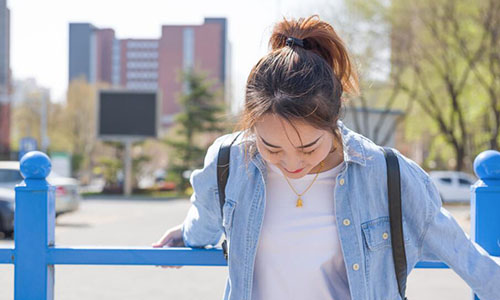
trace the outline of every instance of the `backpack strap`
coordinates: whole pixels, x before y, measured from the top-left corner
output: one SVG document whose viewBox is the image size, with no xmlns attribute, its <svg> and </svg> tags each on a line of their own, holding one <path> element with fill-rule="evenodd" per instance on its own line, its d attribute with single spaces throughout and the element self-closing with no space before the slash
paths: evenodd
<svg viewBox="0 0 500 300">
<path fill-rule="evenodd" d="M 223 208 L 225 201 L 225 189 L 227 182 L 229 174 L 230 149 L 232 145 L 241 133 L 240 131 L 233 140 L 226 138 L 221 145 L 219 149 L 218 155 L 217 168 L 217 177 L 219 200 L 220 204 L 221 214 L 223 217 Z M 222 246 L 224 256 L 227 261 L 228 259 L 228 254 L 227 241 L 225 236 Z M 223 235 L 226 235 L 225 230 Z"/>
<path fill-rule="evenodd" d="M 402 299 L 407 300 L 405 296 L 406 289 L 407 273 L 406 255 L 404 243 L 402 220 L 401 190 L 400 181 L 400 171 L 398 159 L 393 150 L 388 147 L 383 148 L 386 160 L 387 170 L 387 179 L 389 203 L 390 223 L 392 249 L 395 271 L 398 284 L 398 289 Z"/>
</svg>

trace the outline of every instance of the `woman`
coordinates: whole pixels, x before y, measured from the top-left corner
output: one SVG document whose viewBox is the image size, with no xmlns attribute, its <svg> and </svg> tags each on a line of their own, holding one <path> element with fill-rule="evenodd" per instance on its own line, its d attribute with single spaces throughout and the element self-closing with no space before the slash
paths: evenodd
<svg viewBox="0 0 500 300">
<path fill-rule="evenodd" d="M 153 247 L 178 246 L 200 247 L 217 244 L 224 229 L 230 242 L 228 266 L 229 272 L 224 299 L 334 299 L 339 300 L 400 299 L 392 258 L 387 193 L 386 164 L 382 148 L 363 136 L 346 128 L 339 119 L 343 92 L 356 94 L 358 86 L 356 74 L 344 44 L 330 25 L 313 16 L 306 19 L 284 20 L 276 25 L 270 40 L 271 51 L 254 66 L 248 78 L 244 111 L 240 124 L 240 132 L 218 138 L 208 150 L 203 169 L 193 172 L 191 179 L 194 192 L 191 198 L 192 205 L 183 223 L 167 231 Z M 426 172 L 415 163 L 396 151 L 400 166 L 404 240 L 409 273 L 419 260 L 437 260 L 445 262 L 457 272 L 483 300 L 500 299 L 500 266 L 479 245 L 472 243 L 450 214 L 442 208 L 439 194 Z M 218 198 L 216 169 L 218 149 L 223 141 L 237 137 L 231 148 L 230 171 L 222 217 Z"/>
</svg>

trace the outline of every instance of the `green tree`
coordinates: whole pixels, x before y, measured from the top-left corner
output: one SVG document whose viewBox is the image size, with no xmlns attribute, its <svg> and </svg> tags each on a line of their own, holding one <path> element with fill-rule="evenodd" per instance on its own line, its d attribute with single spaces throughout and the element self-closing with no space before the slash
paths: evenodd
<svg viewBox="0 0 500 300">
<path fill-rule="evenodd" d="M 376 0 L 372 1 L 352 0 L 345 3 L 347 14 L 339 18 L 342 30 L 346 30 L 349 37 L 348 41 L 360 64 L 362 96 L 350 102 L 362 107 L 368 105 L 383 108 L 393 107 L 411 113 L 405 120 L 406 137 L 430 139 L 426 156 L 437 162 L 447 162 L 439 166 L 453 166 L 456 170 L 471 169 L 473 157 L 483 150 L 498 148 L 500 128 L 500 61 L 498 51 L 500 44 L 500 3 L 496 0 L 428 0 L 414 1 L 406 0 L 394 1 Z M 376 82 L 368 76 L 381 65 L 377 55 L 389 52 L 389 75 L 386 81 Z"/>
<path fill-rule="evenodd" d="M 99 168 L 105 180 L 105 186 L 112 189 L 118 187 L 118 172 L 124 172 L 124 157 L 125 147 L 123 143 L 112 141 L 104 141 L 103 144 L 114 150 L 114 155 L 102 156 L 98 157 L 96 161 L 100 168 Z M 143 154 L 132 157 L 132 188 L 137 187 L 141 174 L 141 170 L 151 159 L 150 155 Z M 142 147 L 144 141 L 133 143 L 133 147 L 137 146 Z"/>
<path fill-rule="evenodd" d="M 407 69 L 390 63 L 390 39 L 391 25 L 388 6 L 386 1 L 349 0 L 341 4 L 328 2 L 328 8 L 322 9 L 320 14 L 322 18 L 332 24 L 337 32 L 342 36 L 348 46 L 358 72 L 361 93 L 357 95 L 345 95 L 347 100 L 345 103 L 353 120 L 353 129 L 370 136 L 376 144 L 386 145 L 395 132 L 382 130 L 383 127 L 396 128 L 405 121 L 406 116 L 414 109 L 413 101 L 407 101 L 410 96 L 413 85 L 401 82 L 402 75 L 407 73 Z M 369 119 L 368 114 L 373 107 L 382 111 L 376 119 Z M 403 112 L 397 118 L 393 118 L 393 110 Z"/>
<path fill-rule="evenodd" d="M 478 148 L 475 142 L 474 135 L 484 134 L 480 120 L 488 116 L 497 116 L 491 110 L 498 112 L 499 108 L 488 108 L 488 103 L 484 90 L 479 90 L 474 72 L 487 62 L 487 55 L 491 50 L 491 44 L 484 41 L 489 35 L 488 26 L 483 26 L 484 22 L 491 23 L 494 18 L 490 17 L 492 10 L 498 10 L 494 13 L 497 17 L 500 6 L 489 5 L 487 0 L 478 1 L 466 0 L 423 0 L 418 2 L 406 1 L 394 2 L 391 7 L 392 23 L 392 39 L 393 63 L 397 65 L 407 67 L 418 83 L 418 89 L 413 98 L 440 135 L 440 140 L 445 142 L 452 150 L 456 170 L 470 169 L 473 157 Z M 489 130 L 488 135 L 492 132 L 495 136 L 493 140 L 497 139 L 498 131 Z M 401 82 L 407 82 L 407 78 L 401 78 Z"/>
<path fill-rule="evenodd" d="M 94 163 L 92 158 L 96 147 L 95 125 L 96 121 L 95 108 L 96 102 L 96 86 L 88 83 L 85 79 L 80 78 L 71 81 L 68 87 L 63 124 L 65 125 L 59 129 L 66 131 L 69 140 L 70 150 L 73 156 L 73 173 L 80 178 L 84 177 L 86 182 L 90 176 Z"/>
<path fill-rule="evenodd" d="M 475 26 L 464 33 L 460 30 L 462 20 L 453 19 L 454 30 L 452 31 L 452 35 L 467 63 L 471 68 L 478 85 L 483 89 L 488 103 L 484 108 L 482 123 L 480 127 L 486 134 L 480 135 L 485 137 L 477 142 L 481 143 L 487 139 L 486 145 L 475 145 L 482 149 L 474 149 L 477 151 L 484 150 L 485 146 L 491 149 L 498 149 L 500 141 L 500 2 L 496 0 L 484 0 L 478 2 L 478 14 L 473 20 Z M 478 32 L 480 36 L 478 51 L 468 41 L 471 29 Z"/>
<path fill-rule="evenodd" d="M 168 170 L 176 175 L 179 190 L 184 192 L 189 183 L 188 179 L 183 176 L 185 171 L 189 171 L 202 166 L 205 153 L 208 145 L 201 142 L 203 140 L 202 136 L 208 133 L 219 133 L 225 131 L 224 120 L 223 114 L 225 110 L 220 90 L 216 90 L 216 82 L 207 79 L 207 75 L 203 73 L 190 70 L 180 73 L 180 79 L 183 84 L 183 92 L 177 97 L 182 111 L 175 116 L 176 127 L 174 130 L 175 137 L 169 137 L 163 141 L 172 149 L 169 161 L 169 166 Z"/>
</svg>

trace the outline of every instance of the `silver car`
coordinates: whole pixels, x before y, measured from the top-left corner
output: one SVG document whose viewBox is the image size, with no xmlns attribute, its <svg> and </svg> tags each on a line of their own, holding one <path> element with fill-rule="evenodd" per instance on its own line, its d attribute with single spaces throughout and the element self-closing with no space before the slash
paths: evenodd
<svg viewBox="0 0 500 300">
<path fill-rule="evenodd" d="M 470 202 L 471 194 L 471 186 L 477 181 L 476 177 L 467 173 L 455 171 L 430 171 L 429 174 L 431 178 L 435 184 L 441 196 L 443 202 L 461 202 L 465 203 Z"/>
<path fill-rule="evenodd" d="M 56 211 L 56 217 L 64 213 L 71 212 L 77 210 L 81 201 L 81 197 L 79 193 L 79 181 L 73 178 L 63 177 L 52 171 L 47 178 L 47 181 L 52 185 L 56 187 L 55 207 Z M 0 187 L 14 190 L 15 185 L 18 184 L 24 180 L 20 172 L 19 163 L 18 161 L 0 161 Z"/>
</svg>

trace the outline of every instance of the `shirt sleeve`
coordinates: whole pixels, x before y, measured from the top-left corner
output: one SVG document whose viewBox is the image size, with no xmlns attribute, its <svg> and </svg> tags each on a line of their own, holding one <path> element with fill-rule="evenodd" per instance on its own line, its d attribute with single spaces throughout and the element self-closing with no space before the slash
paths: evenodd
<svg viewBox="0 0 500 300">
<path fill-rule="evenodd" d="M 219 241 L 223 231 L 220 205 L 218 197 L 217 184 L 217 163 L 219 148 L 222 142 L 228 135 L 217 138 L 214 143 L 208 148 L 204 161 L 204 167 L 193 171 L 190 177 L 190 182 L 193 189 L 193 193 L 190 198 L 191 205 L 181 227 L 184 244 L 188 247 L 204 247 L 210 245 L 215 246 Z"/>
<path fill-rule="evenodd" d="M 426 228 L 421 238 L 421 255 L 419 259 L 429 261 L 441 261 L 445 263 L 457 273 L 471 288 L 482 300 L 493 300 L 500 299 L 500 259 L 491 256 L 479 245 L 470 239 L 450 213 L 446 209 L 442 207 L 439 193 L 435 185 L 428 177 L 425 177 L 427 190 L 426 191 L 429 197 L 427 203 L 427 214 Z"/>
</svg>

